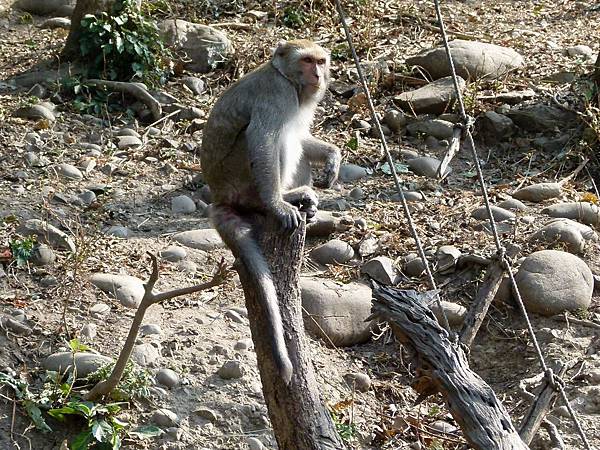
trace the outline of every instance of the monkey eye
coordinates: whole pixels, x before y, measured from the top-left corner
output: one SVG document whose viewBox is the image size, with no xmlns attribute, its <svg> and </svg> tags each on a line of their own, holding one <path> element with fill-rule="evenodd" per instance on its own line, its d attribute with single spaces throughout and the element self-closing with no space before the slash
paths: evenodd
<svg viewBox="0 0 600 450">
<path fill-rule="evenodd" d="M 317 64 L 321 65 L 325 65 L 326 61 L 325 59 L 319 59 L 317 63 Z"/>
<path fill-rule="evenodd" d="M 313 59 L 309 56 L 307 56 L 302 58 L 302 61 L 306 63 L 312 63 L 313 61 Z"/>
</svg>

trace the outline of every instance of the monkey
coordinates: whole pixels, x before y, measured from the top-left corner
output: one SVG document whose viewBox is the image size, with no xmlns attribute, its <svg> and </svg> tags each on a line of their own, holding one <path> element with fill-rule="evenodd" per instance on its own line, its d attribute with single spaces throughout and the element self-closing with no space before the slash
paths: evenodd
<svg viewBox="0 0 600 450">
<path fill-rule="evenodd" d="M 256 239 L 257 227 L 252 218 L 256 214 L 274 217 L 285 233 L 298 227 L 302 220 L 301 212 L 306 213 L 307 220 L 312 220 L 317 210 L 318 198 L 311 186 L 311 165 L 315 163 L 323 165 L 324 180 L 318 187 L 332 187 L 337 180 L 341 157 L 338 147 L 315 138 L 309 133 L 316 107 L 325 94 L 329 80 L 329 55 L 323 48 L 309 40 L 279 41 L 271 59 L 230 86 L 215 103 L 203 130 L 200 159 L 203 175 L 214 199 L 209 209 L 209 216 L 218 233 L 237 259 L 243 263 L 259 292 L 260 303 L 268 322 L 274 360 L 279 374 L 287 385 L 291 380 L 293 369 L 284 338 L 278 299 L 270 270 Z"/>
</svg>

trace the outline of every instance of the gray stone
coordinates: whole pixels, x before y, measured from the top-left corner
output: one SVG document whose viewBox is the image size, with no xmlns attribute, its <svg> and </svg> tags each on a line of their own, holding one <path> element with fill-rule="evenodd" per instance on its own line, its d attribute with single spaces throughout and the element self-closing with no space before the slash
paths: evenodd
<svg viewBox="0 0 600 450">
<path fill-rule="evenodd" d="M 64 248 L 73 252 L 77 251 L 75 245 L 72 239 L 65 233 L 48 223 L 38 219 L 30 219 L 16 229 L 18 233 L 24 236 L 36 235 L 38 242 L 46 243 L 53 247 Z"/>
<path fill-rule="evenodd" d="M 97 326 L 93 323 L 89 323 L 85 325 L 84 325 L 80 331 L 80 337 L 89 342 L 89 341 L 93 341 L 97 335 Z"/>
<path fill-rule="evenodd" d="M 437 270 L 439 273 L 443 273 L 449 270 L 453 270 L 462 254 L 460 250 L 453 246 L 449 245 L 445 245 L 439 247 L 436 252 Z"/>
<path fill-rule="evenodd" d="M 550 316 L 568 311 L 584 310 L 589 307 L 592 296 L 594 282 L 592 272 L 584 261 L 569 253 L 555 250 L 544 250 L 530 254 L 522 263 L 515 277 L 523 301 L 528 311 L 546 316 Z"/>
<path fill-rule="evenodd" d="M 124 127 L 125 128 L 121 128 L 115 133 L 117 137 L 118 136 L 130 136 L 135 137 L 139 139 L 141 138 L 140 134 L 132 128 Z"/>
<path fill-rule="evenodd" d="M 185 195 L 179 195 L 171 199 L 171 212 L 178 214 L 187 214 L 192 213 L 196 211 L 196 205 L 193 200 L 189 197 Z"/>
<path fill-rule="evenodd" d="M 367 257 L 377 252 L 380 248 L 379 239 L 373 235 L 369 235 L 364 238 L 360 243 L 358 248 L 358 252 L 361 257 Z"/>
<path fill-rule="evenodd" d="M 437 173 L 439 167 L 442 161 L 432 157 L 425 157 L 419 157 L 408 160 L 407 163 L 409 167 L 415 174 L 425 176 L 431 178 L 438 178 Z M 441 178 L 447 177 L 451 172 L 451 168 L 448 166 L 445 171 Z"/>
<path fill-rule="evenodd" d="M 80 170 L 76 167 L 70 164 L 64 163 L 59 164 L 53 168 L 57 175 L 67 179 L 72 180 L 78 181 L 83 179 L 83 175 Z"/>
<path fill-rule="evenodd" d="M 100 319 L 102 319 L 104 315 L 111 311 L 109 310 L 111 309 L 109 305 L 105 303 L 99 303 L 92 305 L 89 310 L 91 316 Z"/>
<path fill-rule="evenodd" d="M 431 119 L 427 120 L 413 122 L 407 125 L 406 130 L 407 128 L 408 133 L 413 135 L 422 134 L 432 136 L 438 139 L 446 139 L 452 137 L 454 125 L 453 123 L 438 119 Z"/>
<path fill-rule="evenodd" d="M 165 260 L 171 262 L 178 262 L 185 259 L 187 256 L 187 252 L 184 247 L 176 246 L 170 246 L 160 252 L 160 257 Z"/>
<path fill-rule="evenodd" d="M 187 231 L 178 233 L 173 236 L 174 240 L 187 247 L 207 251 L 225 247 L 225 243 L 224 243 L 216 230 L 211 228 L 207 228 L 205 229 L 200 229 Z"/>
<path fill-rule="evenodd" d="M 488 111 L 477 118 L 476 125 L 478 133 L 486 143 L 494 143 L 504 141 L 511 137 L 514 134 L 515 126 L 512 119 L 502 114 L 500 114 L 494 111 Z"/>
<path fill-rule="evenodd" d="M 340 166 L 339 175 L 339 180 L 342 182 L 351 182 L 356 181 L 365 177 L 369 175 L 369 171 L 365 168 L 354 164 L 344 164 Z"/>
<path fill-rule="evenodd" d="M 13 5 L 14 8 L 22 10 L 33 14 L 42 16 L 47 15 L 54 13 L 58 10 L 65 6 L 68 6 L 72 4 L 72 0 L 17 0 Z"/>
<path fill-rule="evenodd" d="M 127 275 L 96 273 L 90 277 L 90 282 L 101 290 L 117 298 L 123 306 L 134 309 L 137 308 L 144 295 L 144 289 L 143 282 L 139 279 L 135 277 Z"/>
<path fill-rule="evenodd" d="M 587 59 L 591 59 L 594 55 L 592 48 L 586 45 L 577 45 L 570 47 L 566 48 L 566 52 L 568 56 L 575 57 L 583 57 Z"/>
<path fill-rule="evenodd" d="M 185 77 L 182 81 L 185 86 L 190 89 L 191 92 L 196 95 L 201 95 L 206 91 L 206 87 L 205 83 L 202 79 L 195 77 Z"/>
<path fill-rule="evenodd" d="M 371 381 L 370 377 L 366 374 L 362 373 L 349 373 L 343 376 L 348 385 L 353 389 L 355 389 L 360 392 L 368 392 L 371 386 Z"/>
<path fill-rule="evenodd" d="M 217 412 L 212 409 L 205 407 L 200 407 L 194 411 L 196 415 L 208 421 L 213 423 L 217 423 L 219 420 L 219 416 Z"/>
<path fill-rule="evenodd" d="M 252 339 L 246 338 L 247 339 L 242 339 L 236 342 L 234 346 L 234 350 L 239 351 L 245 351 L 250 349 L 253 348 L 253 343 Z"/>
<path fill-rule="evenodd" d="M 158 336 L 162 334 L 162 330 L 160 326 L 156 324 L 145 324 L 140 327 L 139 333 L 141 337 L 146 336 L 152 335 L 156 335 Z"/>
<path fill-rule="evenodd" d="M 185 61 L 182 61 L 186 69 L 196 72 L 206 73 L 214 69 L 217 65 L 226 61 L 233 55 L 233 46 L 225 33 L 209 26 L 188 22 L 178 19 L 168 19 L 163 22 L 160 27 L 166 43 L 170 47 L 178 54 L 182 54 L 186 56 Z"/>
<path fill-rule="evenodd" d="M 234 322 L 242 324 L 246 324 L 246 321 L 238 312 L 231 309 L 228 309 L 230 310 L 225 311 L 225 316 Z"/>
<path fill-rule="evenodd" d="M 567 203 L 562 203 L 553 205 L 542 210 L 542 213 L 546 214 L 552 217 L 565 218 L 576 220 L 589 225 L 598 225 L 600 222 L 600 207 L 591 203 L 583 202 L 569 202 Z"/>
<path fill-rule="evenodd" d="M 466 308 L 456 303 L 445 301 L 441 301 L 441 306 L 450 326 L 454 327 L 458 327 L 462 325 L 467 312 Z M 443 323 L 443 318 L 442 313 L 435 300 L 430 306 L 430 308 L 436 317 L 439 323 Z"/>
<path fill-rule="evenodd" d="M 56 260 L 56 256 L 50 247 L 45 244 L 38 244 L 34 246 L 30 259 L 31 263 L 37 266 L 45 266 L 53 264 Z"/>
<path fill-rule="evenodd" d="M 358 201 L 364 199 L 365 195 L 363 191 L 360 187 L 355 187 L 350 191 L 348 195 L 353 199 Z"/>
<path fill-rule="evenodd" d="M 421 259 L 418 255 L 415 254 L 407 256 L 407 260 L 404 265 L 403 272 L 410 277 L 420 277 L 425 271 L 425 265 Z"/>
<path fill-rule="evenodd" d="M 533 234 L 530 238 L 531 241 L 542 241 L 548 243 L 561 243 L 565 245 L 569 252 L 575 253 L 579 253 L 583 252 L 585 245 L 587 239 L 596 239 L 596 233 L 590 228 L 585 225 L 581 224 L 570 219 L 555 219 Z"/>
<path fill-rule="evenodd" d="M 4 329 L 9 329 L 12 333 L 23 336 L 29 336 L 34 332 L 31 328 L 22 321 L 18 320 L 18 318 L 12 317 L 5 315 L 0 315 L 0 326 Z"/>
<path fill-rule="evenodd" d="M 494 96 L 495 100 L 502 103 L 510 105 L 514 105 L 522 102 L 527 100 L 531 100 L 536 97 L 536 93 L 531 89 L 527 89 L 520 91 L 512 91 L 496 93 Z"/>
<path fill-rule="evenodd" d="M 481 78 L 492 79 L 500 78 L 508 72 L 523 66 L 524 62 L 523 57 L 512 49 L 482 42 L 462 40 L 457 39 L 449 43 L 450 49 L 457 74 L 463 78 L 473 80 Z M 406 59 L 406 64 L 421 66 L 434 80 L 451 75 L 444 47 L 440 46 L 423 52 L 415 56 Z"/>
<path fill-rule="evenodd" d="M 70 373 L 74 366 L 76 370 L 76 375 L 78 379 L 87 377 L 91 373 L 95 372 L 102 367 L 113 362 L 112 359 L 101 355 L 85 352 L 61 352 L 50 355 L 42 362 L 42 366 L 47 370 L 59 372 L 63 373 L 67 371 Z"/>
<path fill-rule="evenodd" d="M 218 376 L 224 379 L 238 379 L 243 377 L 244 373 L 243 367 L 242 367 L 240 362 L 235 360 L 230 360 L 225 362 L 217 372 Z"/>
<path fill-rule="evenodd" d="M 55 17 L 46 20 L 39 25 L 40 29 L 54 29 L 61 28 L 66 30 L 70 29 L 71 25 L 71 20 L 67 18 L 61 17 Z M 42 96 L 37 96 L 40 97 Z"/>
<path fill-rule="evenodd" d="M 418 114 L 440 114 L 451 108 L 456 100 L 456 95 L 453 82 L 450 76 L 435 81 L 415 90 L 401 93 L 393 99 L 395 103 L 405 111 Z M 464 79 L 459 77 L 459 89 L 463 92 L 467 84 Z"/>
<path fill-rule="evenodd" d="M 26 106 L 18 109 L 14 112 L 14 116 L 16 117 L 34 120 L 47 120 L 53 123 L 56 119 L 54 113 L 45 107 L 39 104 L 31 106 Z"/>
<path fill-rule="evenodd" d="M 324 265 L 329 264 L 343 264 L 354 258 L 354 251 L 350 245 L 343 241 L 338 239 L 334 239 L 313 249 L 310 253 L 310 257 L 316 262 Z"/>
<path fill-rule="evenodd" d="M 123 239 L 127 239 L 131 236 L 131 232 L 127 227 L 118 225 L 115 225 L 111 226 L 105 230 L 105 234 L 116 237 L 117 238 Z"/>
<path fill-rule="evenodd" d="M 540 183 L 524 187 L 514 192 L 511 196 L 517 199 L 534 202 L 539 202 L 550 199 L 559 197 L 563 191 L 560 183 L 551 182 L 553 183 Z"/>
<path fill-rule="evenodd" d="M 93 191 L 89 190 L 84 190 L 84 191 L 79 194 L 78 194 L 77 198 L 80 200 L 82 204 L 88 206 L 95 202 L 97 198 L 95 193 Z"/>
<path fill-rule="evenodd" d="M 358 130 L 364 133 L 364 134 L 368 134 L 371 130 L 372 126 L 369 122 L 363 119 L 359 119 L 357 118 L 352 120 L 351 125 L 353 129 Z"/>
<path fill-rule="evenodd" d="M 517 126 L 527 131 L 538 132 L 559 129 L 563 129 L 568 126 L 576 120 L 576 115 L 572 112 L 563 110 L 556 107 L 539 104 L 534 104 L 523 107 L 519 109 L 515 108 L 510 109 L 507 114 Z"/>
<path fill-rule="evenodd" d="M 176 413 L 170 410 L 165 408 L 161 408 L 153 412 L 151 420 L 152 422 L 161 427 L 178 427 L 180 420 Z"/>
<path fill-rule="evenodd" d="M 156 366 L 157 362 L 160 357 L 160 352 L 158 348 L 150 343 L 142 343 L 144 344 L 135 345 L 132 351 L 131 359 L 138 364 L 143 367 L 152 367 Z"/>
<path fill-rule="evenodd" d="M 307 332 L 314 336 L 321 338 L 325 344 L 339 346 L 350 346 L 366 342 L 370 338 L 371 322 L 364 322 L 371 314 L 371 290 L 366 284 L 358 283 L 338 284 L 330 280 L 306 277 L 301 277 L 300 282 L 304 322 Z"/>
<path fill-rule="evenodd" d="M 502 222 L 514 219 L 516 216 L 514 212 L 501 208 L 497 206 L 491 205 L 490 207 L 493 217 L 496 222 Z M 470 213 L 472 218 L 479 220 L 489 220 L 488 212 L 485 206 L 480 206 Z"/>
<path fill-rule="evenodd" d="M 403 191 L 403 193 L 404 197 L 407 202 L 411 202 L 422 201 L 424 198 L 422 194 L 418 192 L 412 191 Z M 396 193 L 391 196 L 391 201 L 401 202 L 401 198 L 399 193 Z"/>
<path fill-rule="evenodd" d="M 383 121 L 393 132 L 399 132 L 406 125 L 407 121 L 406 115 L 401 111 L 393 109 L 388 110 L 384 116 Z"/>
<path fill-rule="evenodd" d="M 118 140 L 117 145 L 119 149 L 124 149 L 135 148 L 139 147 L 143 144 L 140 138 L 135 136 L 129 135 L 122 135 L 118 136 Z"/>
<path fill-rule="evenodd" d="M 167 105 L 171 105 L 176 103 L 180 103 L 178 99 L 172 95 L 166 92 L 162 91 L 150 91 L 151 95 L 163 106 Z"/>
<path fill-rule="evenodd" d="M 46 275 L 40 279 L 40 286 L 43 287 L 52 287 L 58 285 L 58 281 L 54 276 L 50 275 Z"/>
<path fill-rule="evenodd" d="M 507 199 L 502 201 L 497 204 L 498 207 L 508 210 L 517 211 L 524 211 L 528 209 L 526 205 L 521 202 L 521 201 L 514 198 L 509 198 Z"/>
<path fill-rule="evenodd" d="M 378 282 L 387 285 L 395 285 L 399 280 L 399 274 L 394 266 L 394 262 L 390 258 L 383 256 L 378 256 L 363 264 L 361 268 L 361 273 L 366 274 Z"/>
<path fill-rule="evenodd" d="M 338 222 L 337 218 L 333 216 L 331 212 L 320 210 L 319 209 L 314 217 L 314 222 L 307 224 L 306 229 L 306 233 L 307 237 L 325 237 L 330 235 L 336 231 Z"/>
<path fill-rule="evenodd" d="M 266 448 L 259 439 L 254 437 L 249 437 L 246 439 L 246 443 L 248 447 L 248 450 L 267 450 L 267 446 Z"/>
<path fill-rule="evenodd" d="M 156 374 L 155 378 L 158 383 L 170 389 L 177 387 L 180 383 L 179 375 L 174 371 L 168 368 L 164 368 L 159 370 Z"/>
</svg>

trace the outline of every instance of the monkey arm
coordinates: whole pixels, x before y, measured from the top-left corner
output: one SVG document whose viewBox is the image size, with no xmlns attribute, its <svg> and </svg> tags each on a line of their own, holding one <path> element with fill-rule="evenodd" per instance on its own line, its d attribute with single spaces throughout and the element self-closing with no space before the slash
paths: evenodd
<svg viewBox="0 0 600 450">
<path fill-rule="evenodd" d="M 318 197 L 314 191 L 310 186 L 304 185 L 288 191 L 283 196 L 284 200 L 298 208 L 302 212 L 306 213 L 307 222 L 310 222 L 316 214 L 318 203 Z"/>
<path fill-rule="evenodd" d="M 337 181 L 341 160 L 341 154 L 340 150 L 337 146 L 325 142 L 311 135 L 303 139 L 302 144 L 304 154 L 310 162 L 315 162 L 320 164 L 324 164 L 324 181 L 321 183 L 315 183 L 319 187 L 331 187 Z"/>
</svg>

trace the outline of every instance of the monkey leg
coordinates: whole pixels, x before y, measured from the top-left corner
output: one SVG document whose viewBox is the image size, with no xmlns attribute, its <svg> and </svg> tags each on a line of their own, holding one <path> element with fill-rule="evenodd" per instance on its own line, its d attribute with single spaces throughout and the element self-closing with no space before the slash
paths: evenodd
<svg viewBox="0 0 600 450">
<path fill-rule="evenodd" d="M 283 200 L 297 207 L 301 212 L 305 212 L 307 217 L 307 222 L 310 222 L 314 217 L 317 211 L 318 202 L 318 198 L 313 189 L 309 186 L 301 186 L 283 193 Z"/>
<path fill-rule="evenodd" d="M 211 204 L 210 209 L 210 216 L 213 223 L 223 240 L 236 258 L 241 261 L 258 291 L 264 313 L 270 326 L 270 335 L 274 360 L 280 374 L 286 385 L 291 379 L 293 368 L 288 353 L 284 338 L 282 322 L 277 295 L 269 267 L 253 235 L 253 227 L 250 222 L 244 219 L 242 215 L 232 207 L 220 204 Z"/>
<path fill-rule="evenodd" d="M 341 153 L 338 147 L 334 145 L 325 142 L 312 136 L 309 136 L 302 140 L 302 146 L 305 157 L 312 163 L 324 164 L 323 175 L 324 173 L 324 180 L 313 183 L 318 187 L 332 187 L 337 180 L 341 161 Z"/>
</svg>

